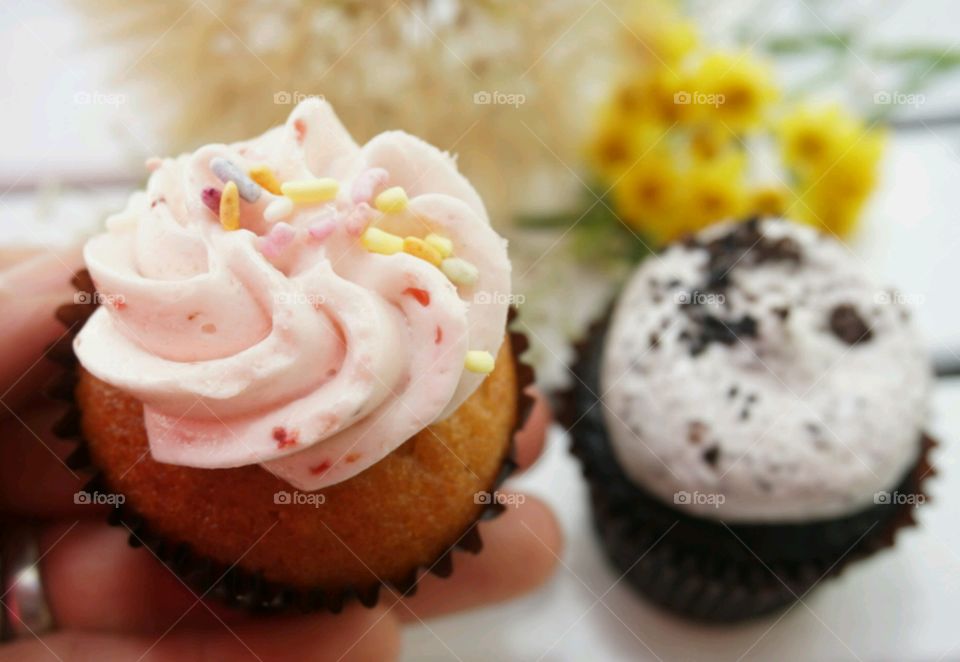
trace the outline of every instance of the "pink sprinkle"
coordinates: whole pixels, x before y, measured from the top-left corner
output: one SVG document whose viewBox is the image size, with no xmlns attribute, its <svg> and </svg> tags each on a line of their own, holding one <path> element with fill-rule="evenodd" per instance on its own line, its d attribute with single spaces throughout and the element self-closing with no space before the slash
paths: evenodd
<svg viewBox="0 0 960 662">
<path fill-rule="evenodd" d="M 314 475 L 321 475 L 325 473 L 329 470 L 332 465 L 329 460 L 325 460 L 319 464 L 314 466 L 309 467 L 309 472 Z"/>
<path fill-rule="evenodd" d="M 388 172 L 382 168 L 370 168 L 363 172 L 354 180 L 351 190 L 351 197 L 354 204 L 366 203 L 370 203 L 374 197 L 387 182 L 389 178 Z"/>
<path fill-rule="evenodd" d="M 293 121 L 293 126 L 298 144 L 299 143 L 302 144 L 305 138 L 307 128 L 305 122 L 299 118 Z"/>
<path fill-rule="evenodd" d="M 336 229 L 336 222 L 331 219 L 326 219 L 313 224 L 308 229 L 308 233 L 311 238 L 316 241 L 321 242 L 327 239 Z"/>
<path fill-rule="evenodd" d="M 298 441 L 298 434 L 296 430 L 288 431 L 281 426 L 273 428 L 272 434 L 273 438 L 277 443 L 277 448 L 282 449 L 296 445 Z"/>
<path fill-rule="evenodd" d="M 294 240 L 296 233 L 295 229 L 287 223 L 280 222 L 274 225 L 266 236 L 260 238 L 259 243 L 259 247 L 262 253 L 269 258 L 277 258 L 289 244 Z"/>
<path fill-rule="evenodd" d="M 219 214 L 219 210 L 222 193 L 219 189 L 212 187 L 205 187 L 202 191 L 201 195 L 202 201 L 208 208 L 216 214 Z"/>
<path fill-rule="evenodd" d="M 351 210 L 345 222 L 348 233 L 353 236 L 360 236 L 366 229 L 373 218 L 374 214 L 373 209 L 366 202 L 361 202 Z"/>
<path fill-rule="evenodd" d="M 148 172 L 153 172 L 157 170 L 162 164 L 162 158 L 153 156 L 145 160 L 145 166 Z"/>
</svg>

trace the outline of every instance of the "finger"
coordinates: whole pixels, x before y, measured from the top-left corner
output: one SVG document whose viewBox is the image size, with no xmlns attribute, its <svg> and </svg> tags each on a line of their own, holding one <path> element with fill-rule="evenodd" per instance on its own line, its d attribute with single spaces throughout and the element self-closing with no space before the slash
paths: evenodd
<svg viewBox="0 0 960 662">
<path fill-rule="evenodd" d="M 543 450 L 547 434 L 552 418 L 550 406 L 543 394 L 536 387 L 530 386 L 526 392 L 535 400 L 529 416 L 523 428 L 516 433 L 515 440 L 515 460 L 518 465 L 518 470 L 522 471 L 530 467 L 539 457 Z"/>
<path fill-rule="evenodd" d="M 7 409 L 17 409 L 24 399 L 37 392 L 40 384 L 49 377 L 51 369 L 42 358 L 48 346 L 65 333 L 64 326 L 54 318 L 56 307 L 72 299 L 70 280 L 82 263 L 79 246 L 55 250 L 46 250 L 31 256 L 0 272 L 0 337 L 3 341 L 0 345 L 0 398 Z"/>
<path fill-rule="evenodd" d="M 393 610 L 401 620 L 407 621 L 434 617 L 508 600 L 535 589 L 548 580 L 556 569 L 563 546 L 562 535 L 557 520 L 547 505 L 533 497 L 525 496 L 525 501 L 517 507 L 509 506 L 502 516 L 490 522 L 482 524 L 480 530 L 484 545 L 483 551 L 477 555 L 457 554 L 454 559 L 454 571 L 450 578 L 444 579 L 429 574 L 422 576 L 415 595 L 404 599 Z"/>
<path fill-rule="evenodd" d="M 400 632 L 396 619 L 385 615 L 383 608 L 368 610 L 356 607 L 336 616 L 324 615 L 266 618 L 232 627 L 221 625 L 209 630 L 199 630 L 179 625 L 165 634 L 143 635 L 115 635 L 76 631 L 56 632 L 39 640 L 21 640 L 0 649 L 0 662 L 49 660 L 52 653 L 56 658 L 73 662 L 139 660 L 146 662 L 182 662 L 186 660 L 230 660 L 257 659 L 265 661 L 340 660 L 394 660 L 399 656 Z"/>
<path fill-rule="evenodd" d="M 65 408 L 62 404 L 48 403 L 32 407 L 0 422 L 0 509 L 7 513 L 25 517 L 53 518 L 58 517 L 103 517 L 106 511 L 95 506 L 75 504 L 75 498 L 89 477 L 66 466 L 65 459 L 75 449 L 75 443 L 57 438 L 52 431 L 53 424 L 62 414 Z"/>
<path fill-rule="evenodd" d="M 200 605 L 202 595 L 192 591 L 146 549 L 132 550 L 127 541 L 129 532 L 121 527 L 108 527 L 106 523 L 89 520 L 72 520 L 48 527 L 41 535 L 41 570 L 48 601 L 58 625 L 63 628 L 123 632 L 152 632 L 165 630 L 179 623 L 193 627 L 218 627 L 220 620 L 234 624 L 248 619 L 247 614 L 214 601 Z"/>
<path fill-rule="evenodd" d="M 38 255 L 47 250 L 44 246 L 28 245 L 23 245 L 21 246 L 4 246 L 0 247 L 0 269 L 7 269 L 12 267 L 21 262 Z"/>
</svg>

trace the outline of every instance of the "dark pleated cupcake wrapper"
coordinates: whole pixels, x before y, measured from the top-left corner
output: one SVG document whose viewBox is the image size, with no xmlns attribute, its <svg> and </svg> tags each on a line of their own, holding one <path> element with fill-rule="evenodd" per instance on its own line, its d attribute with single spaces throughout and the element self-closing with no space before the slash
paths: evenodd
<svg viewBox="0 0 960 662">
<path fill-rule="evenodd" d="M 589 486 L 595 526 L 608 556 L 629 583 L 656 604 L 687 617 L 710 622 L 732 622 L 766 614 L 793 604 L 824 578 L 838 574 L 851 562 L 892 546 L 899 530 L 916 524 L 913 505 L 879 504 L 841 518 L 797 524 L 748 525 L 723 523 L 676 510 L 631 482 L 619 465 L 607 438 L 601 405 L 597 403 L 600 362 L 609 315 L 591 328 L 583 343 L 578 344 L 574 386 L 560 396 L 560 420 L 571 433 L 572 452 L 580 461 Z M 895 490 L 903 494 L 921 495 L 925 503 L 924 479 L 936 473 L 930 462 L 930 450 L 937 444 L 926 434 L 922 437 L 920 457 Z"/>
<path fill-rule="evenodd" d="M 422 574 L 428 572 L 440 577 L 447 577 L 454 571 L 453 554 L 456 549 L 475 554 L 484 546 L 476 524 L 492 519 L 504 512 L 505 506 L 492 500 L 454 544 L 430 564 L 412 568 L 406 578 L 398 582 L 379 582 L 369 587 L 328 590 L 320 587 L 310 591 L 266 580 L 260 573 L 254 573 L 237 566 L 229 566 L 194 552 L 187 542 L 169 540 L 153 532 L 149 523 L 127 502 L 112 509 L 108 517 L 109 524 L 128 528 L 130 547 L 147 547 L 172 571 L 202 596 L 212 595 L 233 606 L 261 612 L 275 612 L 290 609 L 339 612 L 353 599 L 368 607 L 377 605 L 382 587 L 404 596 L 414 595 Z M 93 472 L 93 477 L 85 487 L 87 491 L 116 492 L 107 486 L 105 477 L 94 464 L 81 428 L 81 417 L 74 393 L 78 378 L 78 362 L 73 350 L 73 339 L 97 306 L 94 285 L 87 271 L 83 269 L 74 276 L 72 283 L 82 296 L 60 307 L 55 315 L 69 331 L 50 347 L 47 356 L 66 369 L 46 390 L 49 397 L 69 404 L 70 408 L 54 426 L 54 434 L 78 444 L 65 463 L 72 469 Z M 525 424 L 534 403 L 526 390 L 534 381 L 534 370 L 519 359 L 529 346 L 524 334 L 511 330 L 509 335 L 518 383 L 517 431 Z M 494 492 L 516 469 L 512 434 L 511 445 L 499 473 L 488 491 Z M 507 326 L 516 318 L 517 310 L 511 309 Z"/>
</svg>

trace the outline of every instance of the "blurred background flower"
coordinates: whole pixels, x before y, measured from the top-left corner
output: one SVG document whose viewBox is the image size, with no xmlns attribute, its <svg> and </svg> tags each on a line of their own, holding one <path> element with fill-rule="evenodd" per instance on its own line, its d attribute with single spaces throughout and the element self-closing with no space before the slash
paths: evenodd
<svg viewBox="0 0 960 662">
<path fill-rule="evenodd" d="M 614 204 L 609 222 L 637 235 L 653 249 L 718 221 L 760 214 L 788 214 L 838 236 L 849 236 L 875 184 L 882 151 L 882 131 L 871 128 L 840 105 L 812 106 L 791 97 L 784 99 L 770 63 L 751 52 L 717 50 L 700 40 L 695 27 L 669 3 L 649 3 L 633 25 L 660 25 L 663 29 L 650 39 L 647 50 L 627 49 L 618 79 L 600 108 L 587 151 L 595 179 L 602 188 L 611 190 Z M 765 170 L 762 151 L 772 146 L 781 156 L 777 167 Z"/>
</svg>

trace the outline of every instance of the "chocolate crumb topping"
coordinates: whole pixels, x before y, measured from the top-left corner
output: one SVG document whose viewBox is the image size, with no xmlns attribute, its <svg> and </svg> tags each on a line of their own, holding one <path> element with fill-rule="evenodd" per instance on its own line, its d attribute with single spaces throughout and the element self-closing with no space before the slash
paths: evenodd
<svg viewBox="0 0 960 662">
<path fill-rule="evenodd" d="M 714 342 L 730 346 L 734 344 L 739 338 L 756 338 L 758 330 L 757 321 L 749 315 L 745 315 L 738 319 L 722 320 L 714 315 L 706 314 L 694 321 L 698 323 L 695 329 L 696 335 L 686 334 L 691 344 L 690 351 L 692 356 L 696 356 L 705 351 L 709 344 Z"/>
<path fill-rule="evenodd" d="M 718 463 L 720 452 L 719 446 L 714 445 L 704 451 L 702 456 L 704 461 L 713 468 L 716 468 Z"/>
<path fill-rule="evenodd" d="M 695 445 L 701 443 L 707 431 L 707 427 L 702 421 L 691 421 L 688 426 L 688 432 L 687 437 L 689 442 Z"/>
<path fill-rule="evenodd" d="M 872 337 L 872 331 L 852 304 L 842 304 L 837 306 L 831 311 L 829 321 L 830 329 L 835 336 L 849 345 L 855 345 L 861 342 L 868 342 Z"/>
<path fill-rule="evenodd" d="M 708 288 L 713 290 L 724 289 L 729 283 L 729 274 L 735 267 L 754 266 L 773 261 L 784 261 L 798 263 L 802 260 L 802 253 L 799 245 L 791 238 L 769 239 L 761 232 L 759 219 L 753 218 L 736 226 L 728 233 L 699 246 L 708 252 Z"/>
<path fill-rule="evenodd" d="M 723 292 L 729 285 L 730 274 L 734 268 L 747 268 L 771 261 L 782 261 L 799 264 L 803 258 L 801 247 L 793 238 L 787 237 L 776 239 L 769 238 L 763 233 L 759 219 L 753 218 L 734 226 L 731 230 L 721 236 L 704 243 L 692 238 L 683 243 L 689 250 L 705 250 L 708 257 L 706 268 L 707 278 L 702 288 L 693 288 L 690 295 L 682 300 L 680 308 L 690 317 L 694 327 L 688 332 L 681 334 L 681 339 L 689 341 L 691 355 L 696 356 L 706 350 L 710 343 L 715 342 L 731 346 L 739 339 L 758 337 L 758 322 L 753 316 L 745 315 L 738 319 L 724 319 L 703 312 L 702 294 Z M 774 309 L 775 314 L 785 321 L 790 314 L 789 307 Z M 721 298 L 721 307 L 726 303 Z"/>
</svg>

